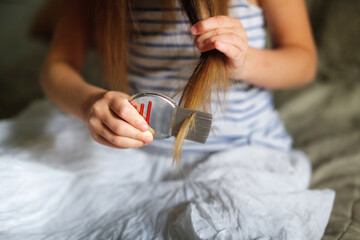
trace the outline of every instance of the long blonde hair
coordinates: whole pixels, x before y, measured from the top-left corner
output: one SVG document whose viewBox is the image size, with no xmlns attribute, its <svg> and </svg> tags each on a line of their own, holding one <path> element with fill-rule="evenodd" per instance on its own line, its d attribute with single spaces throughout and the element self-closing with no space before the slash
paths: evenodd
<svg viewBox="0 0 360 240">
<path fill-rule="evenodd" d="M 97 0 L 96 8 L 96 21 L 95 30 L 96 42 L 103 68 L 108 81 L 111 88 L 126 91 L 128 90 L 127 73 L 127 66 L 126 62 L 129 37 L 129 23 L 131 20 L 131 11 L 130 0 L 106 0 L 108 1 Z M 205 111 L 209 111 L 211 96 L 213 91 L 218 92 L 225 91 L 228 87 L 228 74 L 226 64 L 226 58 L 224 54 L 216 50 L 212 50 L 207 52 L 202 53 L 193 73 L 190 78 L 184 90 L 180 101 L 180 105 L 186 108 Z M 179 0 L 189 19 L 192 24 L 206 18 L 218 15 L 227 15 L 228 5 L 228 1 L 220 0 Z M 179 162 L 181 155 L 181 148 L 183 140 L 193 124 L 195 117 L 193 116 L 188 121 L 184 121 L 176 138 L 174 146 L 174 161 Z"/>
</svg>

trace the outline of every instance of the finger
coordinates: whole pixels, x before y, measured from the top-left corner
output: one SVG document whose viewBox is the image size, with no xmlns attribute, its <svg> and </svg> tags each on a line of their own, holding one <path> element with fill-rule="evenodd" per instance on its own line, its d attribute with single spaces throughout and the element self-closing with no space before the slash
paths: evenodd
<svg viewBox="0 0 360 240">
<path fill-rule="evenodd" d="M 246 33 L 245 35 L 241 35 L 240 33 L 236 31 L 232 28 L 219 28 L 212 31 L 207 32 L 198 36 L 197 37 L 195 40 L 195 45 L 199 48 L 200 48 L 206 44 L 206 42 L 214 42 L 216 36 L 224 35 L 229 37 L 231 38 L 233 42 L 240 40 L 238 38 L 234 39 L 233 35 L 237 35 L 243 42 L 246 42 Z M 212 41 L 210 40 L 213 39 Z"/>
<path fill-rule="evenodd" d="M 130 103 L 135 107 L 138 109 L 140 106 L 140 105 L 137 100 L 138 99 L 132 99 Z"/>
<path fill-rule="evenodd" d="M 232 44 L 224 42 L 219 41 L 215 41 L 214 44 L 215 49 L 216 49 L 223 53 L 229 58 L 234 59 L 238 58 L 241 54 L 243 54 L 241 50 Z"/>
<path fill-rule="evenodd" d="M 103 145 L 114 148 L 123 149 L 125 148 L 121 147 L 115 145 L 111 143 L 103 137 L 101 135 L 97 134 L 93 133 L 95 134 L 92 134 L 93 139 L 97 142 Z"/>
<path fill-rule="evenodd" d="M 99 120 L 98 119 L 90 122 L 89 121 L 90 127 L 92 132 L 94 132 L 93 137 L 96 141 L 96 135 L 99 135 L 109 142 L 108 143 L 115 146 L 119 148 L 136 148 L 141 147 L 149 143 L 145 143 L 145 142 L 130 138 L 121 136 L 119 136 L 114 133 L 104 124 Z M 150 131 L 148 135 L 151 135 Z"/>
<path fill-rule="evenodd" d="M 199 50 L 203 52 L 206 51 L 212 50 L 212 49 L 216 48 L 215 43 L 217 41 L 223 43 L 231 44 L 232 45 L 239 50 L 244 51 L 247 45 L 245 41 L 240 37 L 236 34 L 232 33 L 224 33 L 226 34 L 218 35 L 214 36 L 207 39 L 202 43 L 198 45 Z"/>
<path fill-rule="evenodd" d="M 193 25 L 190 30 L 191 30 L 192 34 L 197 35 L 219 28 L 226 28 L 239 27 L 243 29 L 242 25 L 239 19 L 230 17 L 228 16 L 215 16 L 200 21 Z"/>
<path fill-rule="evenodd" d="M 103 123 L 111 130 L 117 135 L 121 136 L 135 139 L 146 143 L 151 143 L 152 139 L 147 132 L 143 132 L 124 121 L 117 116 L 111 111 L 109 110 L 105 115 L 102 120 Z"/>
<path fill-rule="evenodd" d="M 147 131 L 149 127 L 145 120 L 131 104 L 126 98 L 114 98 L 109 104 L 110 109 L 118 116 L 136 128 L 142 131 Z"/>
</svg>

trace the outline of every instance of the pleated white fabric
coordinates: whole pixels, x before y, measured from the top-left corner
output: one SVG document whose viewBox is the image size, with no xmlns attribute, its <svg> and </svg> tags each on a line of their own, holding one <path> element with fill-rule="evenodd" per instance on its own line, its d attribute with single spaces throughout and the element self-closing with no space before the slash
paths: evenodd
<svg viewBox="0 0 360 240">
<path fill-rule="evenodd" d="M 96 143 L 91 139 L 86 126 L 77 120 L 63 114 L 45 100 L 35 103 L 19 116 L 13 119 L 0 121 L 0 239 L 8 240 L 69 239 L 252 239 L 321 239 L 330 214 L 335 194 L 332 190 L 307 190 L 310 178 L 310 165 L 308 160 L 301 152 L 293 151 L 287 153 L 260 146 L 244 146 L 213 154 L 202 153 L 188 154 L 182 159 L 183 167 L 180 172 L 171 166 L 172 157 L 166 154 L 150 153 L 140 149 L 119 150 L 106 147 Z"/>
</svg>

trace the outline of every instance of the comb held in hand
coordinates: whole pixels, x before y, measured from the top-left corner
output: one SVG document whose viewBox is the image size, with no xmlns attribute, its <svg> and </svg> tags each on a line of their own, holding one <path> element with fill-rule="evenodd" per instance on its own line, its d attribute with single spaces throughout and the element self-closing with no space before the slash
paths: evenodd
<svg viewBox="0 0 360 240">
<path fill-rule="evenodd" d="M 201 143 L 205 143 L 208 137 L 211 128 L 212 120 L 212 114 L 194 110 L 184 108 L 176 105 L 176 103 L 170 98 L 158 93 L 147 92 L 145 93 L 139 93 L 133 96 L 133 97 L 130 101 L 137 109 L 141 115 L 145 117 L 149 125 L 155 132 L 154 139 L 161 139 L 168 138 L 172 136 L 176 136 L 182 123 L 193 114 L 195 114 L 194 126 L 190 130 L 185 138 L 185 139 Z"/>
</svg>

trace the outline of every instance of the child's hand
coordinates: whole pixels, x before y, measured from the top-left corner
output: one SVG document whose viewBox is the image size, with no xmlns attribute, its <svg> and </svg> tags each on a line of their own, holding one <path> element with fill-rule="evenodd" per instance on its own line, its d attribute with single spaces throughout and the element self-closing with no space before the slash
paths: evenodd
<svg viewBox="0 0 360 240">
<path fill-rule="evenodd" d="M 243 70 L 244 61 L 247 54 L 248 46 L 247 35 L 239 19 L 226 16 L 214 16 L 200 21 L 192 26 L 191 31 L 194 35 L 197 35 L 195 42 L 196 47 L 202 52 L 205 52 L 214 49 L 216 49 L 225 54 L 228 58 L 229 73 L 231 78 L 241 78 Z"/>
<path fill-rule="evenodd" d="M 130 97 L 126 94 L 120 92 L 110 91 L 102 95 L 98 100 L 93 103 L 88 121 L 89 130 L 94 140 L 100 143 L 111 147 L 122 148 L 135 148 L 144 146 L 152 142 L 153 136 L 149 129 L 149 127 L 145 120 L 129 102 Z"/>
</svg>

